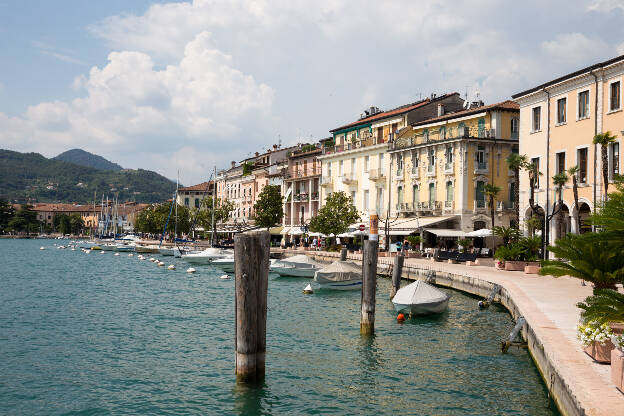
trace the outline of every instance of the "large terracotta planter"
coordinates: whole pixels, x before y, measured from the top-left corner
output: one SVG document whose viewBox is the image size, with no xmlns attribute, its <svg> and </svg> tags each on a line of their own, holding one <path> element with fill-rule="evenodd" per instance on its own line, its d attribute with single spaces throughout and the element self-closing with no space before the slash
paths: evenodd
<svg viewBox="0 0 624 416">
<path fill-rule="evenodd" d="M 538 274 L 541 268 L 539 264 L 540 263 L 536 264 L 528 263 L 524 268 L 524 273 L 527 274 Z"/>
<path fill-rule="evenodd" d="M 590 356 L 597 362 L 602 363 L 611 363 L 611 351 L 615 349 L 614 345 L 609 339 L 603 345 L 597 342 L 593 342 L 590 346 L 584 348 L 584 351 Z"/>
<path fill-rule="evenodd" d="M 495 268 L 498 270 L 505 270 L 505 261 L 497 260 L 495 262 Z"/>
<path fill-rule="evenodd" d="M 624 352 L 618 349 L 613 349 L 611 352 L 611 380 L 620 391 L 624 393 Z"/>
<path fill-rule="evenodd" d="M 522 261 L 505 261 L 505 266 L 504 270 L 509 271 L 524 271 L 524 269 L 526 262 Z"/>
</svg>

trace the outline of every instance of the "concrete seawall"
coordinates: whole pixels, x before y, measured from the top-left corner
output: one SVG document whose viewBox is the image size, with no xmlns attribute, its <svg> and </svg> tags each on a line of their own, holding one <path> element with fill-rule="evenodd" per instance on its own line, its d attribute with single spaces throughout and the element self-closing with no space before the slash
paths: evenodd
<svg viewBox="0 0 624 416">
<path fill-rule="evenodd" d="M 456 265 L 409 258 L 405 260 L 402 277 L 411 281 L 431 270 L 435 271 L 435 284 L 463 291 L 477 296 L 486 297 L 497 283 L 502 288 L 496 299 L 508 310 L 515 320 L 522 316 L 527 320 L 521 333 L 527 343 L 528 349 L 550 393 L 560 412 L 565 415 L 624 415 L 624 397 L 611 382 L 609 376 L 610 367 L 596 363 L 582 351 L 582 346 L 576 338 L 576 325 L 579 321 L 580 313 L 575 304 L 591 294 L 590 286 L 582 286 L 578 279 L 565 277 L 557 278 L 525 274 L 521 272 L 508 272 L 497 270 L 492 267 Z M 324 262 L 337 261 L 338 253 L 308 251 L 304 253 Z M 389 273 L 393 259 L 380 257 L 378 271 L 381 275 Z M 361 254 L 349 254 L 349 260 L 361 262 Z M 302 254 L 302 251 L 292 251 L 287 254 Z"/>
</svg>

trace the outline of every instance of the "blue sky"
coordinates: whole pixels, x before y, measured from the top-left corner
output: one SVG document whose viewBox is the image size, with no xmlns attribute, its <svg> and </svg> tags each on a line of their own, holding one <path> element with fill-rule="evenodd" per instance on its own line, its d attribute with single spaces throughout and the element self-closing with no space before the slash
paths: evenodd
<svg viewBox="0 0 624 416">
<path fill-rule="evenodd" d="M 266 1 L 198 0 L 191 2 L 118 1 L 0 1 L 0 147 L 21 151 L 35 151 L 50 157 L 75 146 L 100 154 L 127 167 L 152 169 L 173 178 L 179 168 L 183 184 L 205 180 L 213 165 L 221 167 L 278 143 L 290 144 L 325 137 L 331 128 L 353 120 L 370 104 L 386 109 L 417 100 L 422 95 L 455 91 L 477 93 L 488 103 L 506 99 L 514 93 L 595 62 L 624 54 L 624 0 L 502 2 L 497 0 L 475 0 L 468 2 L 419 1 L 281 0 Z"/>
</svg>

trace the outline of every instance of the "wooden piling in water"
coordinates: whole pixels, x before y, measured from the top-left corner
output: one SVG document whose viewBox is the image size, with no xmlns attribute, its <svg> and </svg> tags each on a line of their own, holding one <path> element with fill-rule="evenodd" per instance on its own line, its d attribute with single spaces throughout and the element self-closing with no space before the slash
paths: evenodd
<svg viewBox="0 0 624 416">
<path fill-rule="evenodd" d="M 361 312 L 360 333 L 363 335 L 374 335 L 376 291 L 376 280 L 378 253 L 378 240 L 365 240 L 364 247 L 362 265 L 362 282 L 361 305 Z"/>
<path fill-rule="evenodd" d="M 235 257 L 235 363 L 237 380 L 243 382 L 250 382 L 261 380 L 265 373 L 267 298 L 269 265 L 270 235 L 266 230 L 261 232 L 243 233 L 236 235 L 234 241 Z"/>
<path fill-rule="evenodd" d="M 347 248 L 342 248 L 341 250 L 340 257 L 340 261 L 346 261 L 347 259 L 347 255 L 348 251 Z"/>
<path fill-rule="evenodd" d="M 400 283 L 404 261 L 404 257 L 403 253 L 399 253 L 394 259 L 394 263 L 392 277 L 392 286 L 390 298 L 391 300 L 395 296 L 400 287 Z"/>
</svg>

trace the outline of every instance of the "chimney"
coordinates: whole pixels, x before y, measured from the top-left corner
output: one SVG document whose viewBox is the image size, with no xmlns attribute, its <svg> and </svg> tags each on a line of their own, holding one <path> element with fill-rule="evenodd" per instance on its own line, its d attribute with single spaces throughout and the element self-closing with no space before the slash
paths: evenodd
<svg viewBox="0 0 624 416">
<path fill-rule="evenodd" d="M 442 104 L 438 104 L 437 109 L 437 115 L 440 116 L 444 115 L 444 105 Z"/>
<path fill-rule="evenodd" d="M 256 151 L 255 154 L 256 158 L 257 157 L 259 156 L 259 152 Z"/>
<path fill-rule="evenodd" d="M 233 169 L 236 165 L 236 162 L 235 161 L 231 161 L 231 166 Z"/>
<path fill-rule="evenodd" d="M 274 144 L 273 147 L 274 150 L 277 150 L 278 149 L 278 145 L 276 144 Z"/>
</svg>

